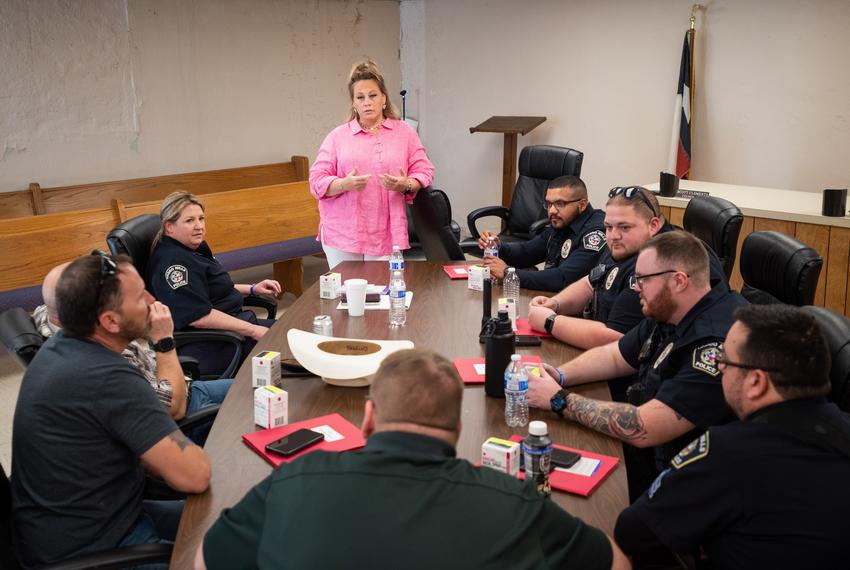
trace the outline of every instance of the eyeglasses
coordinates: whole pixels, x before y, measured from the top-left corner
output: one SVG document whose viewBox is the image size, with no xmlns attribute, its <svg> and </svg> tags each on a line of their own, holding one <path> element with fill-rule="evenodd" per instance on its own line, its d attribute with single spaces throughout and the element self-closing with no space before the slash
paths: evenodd
<svg viewBox="0 0 850 570">
<path fill-rule="evenodd" d="M 644 188 L 637 186 L 631 186 L 629 187 L 615 187 L 610 190 L 608 195 L 609 199 L 622 194 L 627 199 L 631 200 L 638 196 L 650 210 L 654 217 L 660 217 L 654 206 L 647 196 L 646 197 Z"/>
<path fill-rule="evenodd" d="M 680 272 L 675 269 L 669 269 L 659 272 L 643 275 L 634 274 L 634 278 L 635 288 L 643 288 L 646 280 L 655 277 L 666 274 Z"/>
<path fill-rule="evenodd" d="M 715 360 L 717 367 L 721 372 L 725 372 L 726 367 L 729 366 L 746 370 L 762 370 L 767 372 L 778 373 L 779 369 L 770 368 L 754 365 L 734 362 L 727 359 L 724 349 L 719 349 L 715 358 Z"/>
<path fill-rule="evenodd" d="M 559 212 L 561 210 L 569 204 L 581 201 L 583 198 L 565 201 L 564 200 L 546 201 L 543 202 L 544 210 L 548 211 L 553 205 Z"/>
<path fill-rule="evenodd" d="M 96 300 L 98 307 L 100 304 L 100 300 L 104 283 L 107 277 L 116 275 L 118 271 L 118 266 L 114 260 L 106 253 L 100 250 L 93 250 L 90 254 L 99 256 L 101 264 L 100 267 L 100 275 L 96 290 Z"/>
</svg>

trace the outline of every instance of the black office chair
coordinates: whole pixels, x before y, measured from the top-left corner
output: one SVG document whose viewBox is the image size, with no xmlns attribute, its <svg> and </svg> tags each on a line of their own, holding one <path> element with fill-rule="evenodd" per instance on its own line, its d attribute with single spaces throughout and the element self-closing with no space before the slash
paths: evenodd
<svg viewBox="0 0 850 570">
<path fill-rule="evenodd" d="M 445 223 L 450 217 L 445 208 L 447 202 L 442 199 L 445 195 L 442 191 L 432 192 L 420 192 L 416 196 L 410 210 L 412 222 L 416 230 L 425 259 L 429 261 L 440 261 L 465 260 L 465 256 L 450 226 Z M 405 259 L 412 258 L 405 252 Z"/>
<path fill-rule="evenodd" d="M 128 220 L 112 229 L 106 239 L 109 250 L 114 254 L 124 254 L 129 256 L 140 275 L 145 279 L 153 241 L 160 227 L 160 217 L 154 214 L 145 214 Z M 204 342 L 222 343 L 226 350 L 234 350 L 233 356 L 225 369 L 213 375 L 206 374 L 202 379 L 219 378 L 233 378 L 243 359 L 242 348 L 243 337 L 235 333 L 218 330 L 191 330 L 187 331 L 175 331 L 174 338 L 179 352 L 181 348 L 189 344 Z M 243 306 L 261 308 L 267 312 L 267 318 L 272 320 L 276 317 L 277 304 L 256 295 L 248 295 L 243 302 Z"/>
<path fill-rule="evenodd" d="M 429 242 L 429 235 L 423 241 L 419 236 L 419 227 L 424 232 L 437 233 L 449 240 L 446 245 L 448 249 L 448 256 L 456 255 L 460 245 L 456 247 L 449 242 L 458 243 L 460 238 L 460 227 L 452 218 L 451 206 L 448 196 L 441 190 L 429 187 L 418 192 L 413 204 L 407 204 L 408 235 L 410 244 L 410 248 L 403 253 L 406 260 L 423 260 L 428 259 L 423 242 Z M 461 250 L 459 260 L 464 259 Z"/>
<path fill-rule="evenodd" d="M 744 283 L 741 293 L 746 299 L 755 304 L 783 303 L 797 306 L 812 305 L 823 260 L 819 253 L 814 249 L 793 238 L 775 231 L 758 231 L 747 235 L 741 250 L 740 268 Z"/>
<path fill-rule="evenodd" d="M 494 206 L 483 207 L 470 212 L 467 219 L 472 239 L 461 242 L 461 246 L 464 252 L 480 256 L 481 252 L 478 246 L 479 232 L 476 226 L 477 220 L 485 217 L 496 216 L 502 219 L 506 230 L 499 235 L 501 243 L 528 241 L 548 224 L 547 215 L 543 205 L 550 181 L 564 175 L 580 176 L 584 153 L 573 149 L 547 145 L 532 145 L 522 149 L 518 163 L 519 174 L 514 190 L 510 207 Z"/>
<path fill-rule="evenodd" d="M 684 229 L 699 238 L 716 253 L 721 262 L 727 278 L 731 275 L 736 257 L 736 249 L 743 219 L 743 215 L 739 208 L 727 200 L 721 198 L 708 196 L 692 198 L 685 210 L 683 223 Z"/>
<path fill-rule="evenodd" d="M 832 361 L 830 372 L 830 378 L 832 386 L 831 392 L 828 398 L 835 403 L 845 412 L 850 412 L 850 319 L 824 307 L 806 306 L 802 308 L 815 318 L 828 344 Z"/>
<path fill-rule="evenodd" d="M 171 556 L 173 546 L 169 544 L 146 544 L 116 548 L 89 554 L 77 556 L 70 559 L 42 567 L 42 570 L 87 570 L 96 568 L 100 570 L 107 570 L 125 568 L 146 564 L 167 564 Z M 11 486 L 2 464 L 0 464 L 0 567 L 9 570 L 15 570 L 19 568 L 18 562 L 13 554 L 11 500 Z M 46 529 L 48 536 L 50 529 Z"/>
</svg>

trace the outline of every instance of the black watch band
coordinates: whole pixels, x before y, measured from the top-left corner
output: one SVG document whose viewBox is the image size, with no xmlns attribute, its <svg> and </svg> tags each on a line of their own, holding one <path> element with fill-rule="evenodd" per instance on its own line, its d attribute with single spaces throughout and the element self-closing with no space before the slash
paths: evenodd
<svg viewBox="0 0 850 570">
<path fill-rule="evenodd" d="M 557 313 L 554 313 L 548 317 L 545 321 L 544 326 L 546 333 L 551 334 L 554 326 L 555 321 L 558 315 Z"/>
<path fill-rule="evenodd" d="M 163 353 L 171 351 L 175 349 L 175 343 L 173 337 L 166 337 L 155 343 L 150 343 L 151 348 L 156 352 Z"/>
<path fill-rule="evenodd" d="M 560 417 L 563 417 L 563 412 L 567 404 L 567 399 L 570 393 L 568 389 L 562 388 L 551 397 L 550 402 L 551 410 Z"/>
</svg>

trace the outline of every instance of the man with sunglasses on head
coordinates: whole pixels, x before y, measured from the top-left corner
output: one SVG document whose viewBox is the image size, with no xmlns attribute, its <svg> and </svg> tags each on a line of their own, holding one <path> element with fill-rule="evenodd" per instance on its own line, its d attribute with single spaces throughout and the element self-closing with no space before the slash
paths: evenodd
<svg viewBox="0 0 850 570">
<path fill-rule="evenodd" d="M 589 203 L 585 183 L 577 176 L 567 175 L 551 180 L 543 206 L 550 225 L 526 243 L 501 243 L 498 256 L 483 258 L 483 264 L 489 268 L 491 275 L 502 280 L 507 266 L 515 267 L 521 287 L 545 291 L 559 291 L 584 276 L 597 264 L 599 257 L 605 246 L 605 235 L 603 231 L 604 212 L 593 208 Z M 485 230 L 479 240 L 479 247 L 483 250 L 491 239 L 500 240 L 496 234 Z M 546 266 L 540 271 L 526 269 L 544 262 Z"/>
<path fill-rule="evenodd" d="M 38 567 L 72 557 L 121 546 L 174 541 L 183 501 L 144 501 L 145 472 L 161 478 L 176 491 L 202 493 L 209 486 L 210 466 L 205 451 L 185 438 L 139 372 L 120 355 L 130 341 L 148 335 L 150 307 L 154 302 L 128 257 L 94 253 L 76 260 L 63 270 L 56 287 L 56 300 L 62 329 L 45 342 L 24 374 L 13 421 L 12 503 L 16 551 L 23 568 Z"/>
<path fill-rule="evenodd" d="M 650 240 L 641 249 L 637 259 L 634 280 L 644 320 L 618 340 L 590 350 L 557 368 L 544 365 L 545 375 L 529 377 L 529 404 L 535 407 L 552 409 L 556 414 L 621 440 L 635 447 L 626 447 L 630 497 L 637 498 L 678 451 L 699 433 L 711 426 L 727 422 L 732 418 L 724 401 L 715 359 L 732 322 L 734 310 L 748 304 L 739 294 L 730 291 L 725 281 L 712 286 L 710 282 L 708 253 L 700 240 L 684 231 L 666 232 Z M 634 375 L 638 378 L 627 390 L 627 403 L 594 400 L 570 392 L 573 385 Z"/>
<path fill-rule="evenodd" d="M 677 454 L 644 495 L 620 515 L 614 532 L 618 543 L 637 562 L 655 568 L 670 567 L 674 561 L 690 558 L 709 568 L 833 569 L 847 568 L 850 557 L 850 542 L 847 535 L 847 513 L 850 498 L 850 419 L 825 397 L 830 391 L 830 351 L 813 317 L 798 308 L 785 305 L 755 305 L 738 311 L 715 363 L 722 374 L 723 395 L 740 421 L 710 428 Z"/>
</svg>

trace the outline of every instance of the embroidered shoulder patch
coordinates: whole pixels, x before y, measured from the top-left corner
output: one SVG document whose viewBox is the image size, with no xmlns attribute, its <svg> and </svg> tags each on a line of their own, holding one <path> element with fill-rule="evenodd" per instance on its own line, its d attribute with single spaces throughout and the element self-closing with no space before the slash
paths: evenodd
<svg viewBox="0 0 850 570">
<path fill-rule="evenodd" d="M 659 474 L 653 482 L 648 492 L 648 498 L 651 499 L 661 486 L 662 480 L 670 471 L 670 467 L 667 467 Z"/>
<path fill-rule="evenodd" d="M 605 245 L 605 234 L 600 230 L 594 230 L 584 235 L 583 240 L 583 244 L 584 248 L 592 251 L 599 252 Z"/>
<path fill-rule="evenodd" d="M 717 377 L 720 373 L 716 361 L 718 353 L 722 350 L 722 342 L 716 341 L 699 346 L 695 349 L 693 354 L 692 365 L 694 369 L 699 370 L 713 377 Z"/>
<path fill-rule="evenodd" d="M 572 243 L 572 239 L 566 239 L 562 246 L 561 250 L 560 255 L 562 259 L 566 259 L 571 251 Z"/>
<path fill-rule="evenodd" d="M 709 454 L 709 431 L 699 437 L 684 448 L 672 459 L 670 464 L 673 468 L 678 470 L 687 465 L 693 463 L 702 459 Z"/>
<path fill-rule="evenodd" d="M 619 271 L 619 267 L 614 267 L 610 272 L 607 277 L 605 283 L 605 289 L 608 290 L 611 288 L 617 275 Z"/>
<path fill-rule="evenodd" d="M 175 290 L 183 286 L 188 285 L 188 271 L 183 265 L 172 265 L 165 270 L 165 277 L 166 281 L 173 290 Z"/>
</svg>

